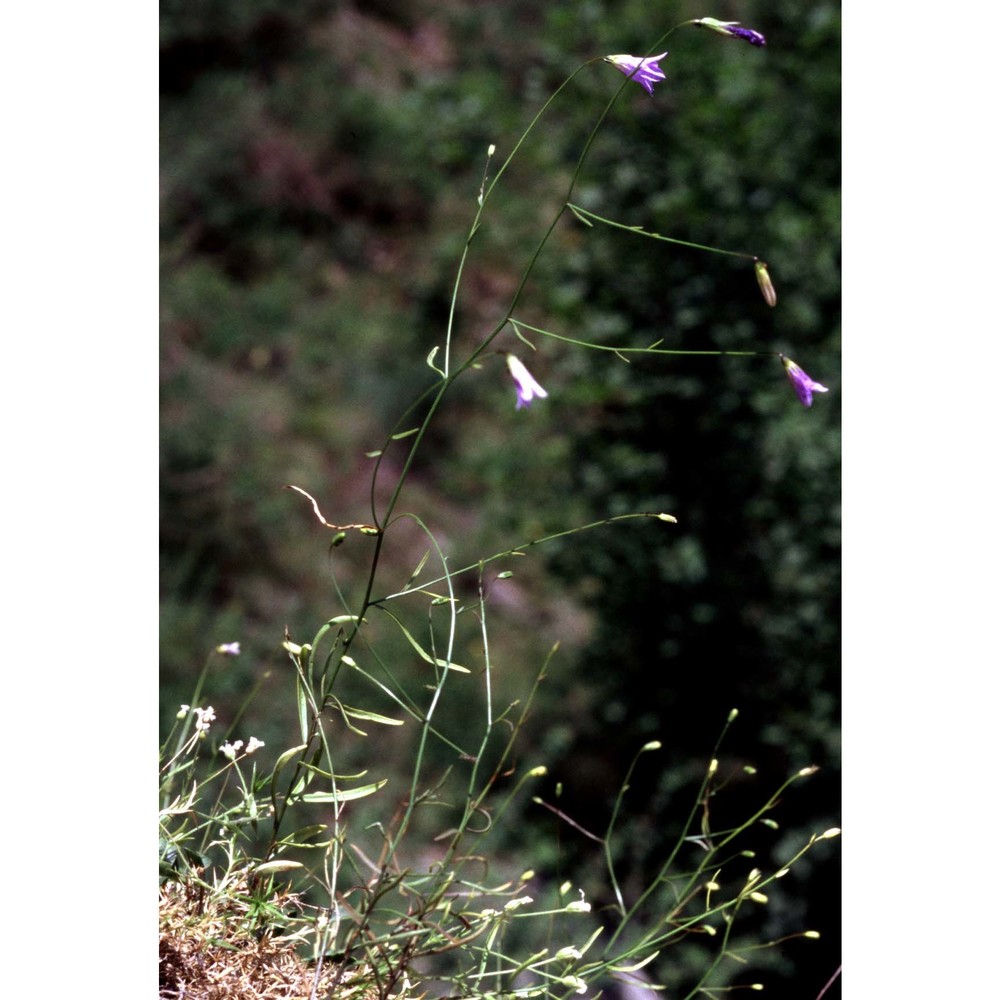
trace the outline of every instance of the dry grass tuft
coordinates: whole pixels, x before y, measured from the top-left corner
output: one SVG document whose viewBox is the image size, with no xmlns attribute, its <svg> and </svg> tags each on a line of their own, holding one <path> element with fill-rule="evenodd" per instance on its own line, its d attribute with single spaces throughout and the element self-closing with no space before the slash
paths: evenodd
<svg viewBox="0 0 1000 1000">
<path fill-rule="evenodd" d="M 296 954 L 297 939 L 274 936 L 271 928 L 251 919 L 252 897 L 245 883 L 232 887 L 225 894 L 193 881 L 164 883 L 160 892 L 160 1000 L 276 1000 L 286 998 L 328 997 L 337 974 L 336 966 L 325 967 L 317 984 L 314 970 Z M 277 893 L 268 902 L 268 912 L 275 913 L 298 902 L 293 895 Z M 354 992 L 342 982 L 338 994 L 346 996 Z"/>
</svg>

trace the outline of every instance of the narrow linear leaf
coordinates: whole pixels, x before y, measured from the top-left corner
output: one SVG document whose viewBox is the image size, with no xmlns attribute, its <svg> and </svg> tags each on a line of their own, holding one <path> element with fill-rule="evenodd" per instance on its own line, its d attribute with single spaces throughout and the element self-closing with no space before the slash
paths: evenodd
<svg viewBox="0 0 1000 1000">
<path fill-rule="evenodd" d="M 279 773 L 297 754 L 306 749 L 308 744 L 304 744 L 290 748 L 280 755 L 272 769 L 271 780 L 272 786 L 276 781 Z"/>
<path fill-rule="evenodd" d="M 326 831 L 328 827 L 327 824 L 313 824 L 295 831 L 287 837 L 282 839 L 278 844 L 286 846 L 298 846 L 292 842 L 294 837 L 299 843 Z"/>
<path fill-rule="evenodd" d="M 303 744 L 290 748 L 280 755 L 272 770 L 270 783 L 272 807 L 277 814 L 278 803 L 277 780 L 279 772 L 297 755 L 307 748 L 308 744 L 304 743 Z"/>
<path fill-rule="evenodd" d="M 602 927 L 597 927 L 583 946 L 579 949 L 581 954 L 584 955 L 591 947 L 597 939 L 603 932 L 604 928 Z"/>
<path fill-rule="evenodd" d="M 330 694 L 329 698 L 332 705 L 340 713 L 344 723 L 348 730 L 360 736 L 367 737 L 367 732 L 356 726 L 352 723 L 346 710 L 342 702 L 334 696 Z"/>
<path fill-rule="evenodd" d="M 302 795 L 302 801 L 314 803 L 338 803 L 362 798 L 373 794 L 386 785 L 389 779 L 382 779 L 374 783 L 358 788 L 333 792 L 310 792 Z"/>
<path fill-rule="evenodd" d="M 424 554 L 411 574 L 406 586 L 409 587 L 416 579 L 422 571 L 430 555 L 430 548 Z"/>
<path fill-rule="evenodd" d="M 310 707 L 308 693 L 302 679 L 297 674 L 296 679 L 296 697 L 300 728 L 300 735 L 303 740 L 307 740 L 309 736 Z"/>
<path fill-rule="evenodd" d="M 636 964 L 629 966 L 610 966 L 611 970 L 616 972 L 629 973 L 635 972 L 640 970 L 656 958 L 659 953 L 659 949 L 646 957 Z"/>
<path fill-rule="evenodd" d="M 367 769 L 354 774 L 333 774 L 306 762 L 303 762 L 302 766 L 327 780 L 334 780 L 343 781 L 358 780 L 363 777 L 368 773 Z"/>
<path fill-rule="evenodd" d="M 519 324 L 511 318 L 510 322 L 517 338 L 532 350 L 536 350 L 535 346 L 521 331 Z"/>
<path fill-rule="evenodd" d="M 346 714 L 354 718 L 392 726 L 400 726 L 404 724 L 404 720 L 399 720 L 383 716 L 377 713 L 344 705 L 343 710 Z"/>
<path fill-rule="evenodd" d="M 429 353 L 426 359 L 427 365 L 433 370 L 444 377 L 445 375 L 444 371 L 435 365 L 434 359 L 439 350 L 439 346 L 435 346 Z"/>
<path fill-rule="evenodd" d="M 461 673 L 469 674 L 472 672 L 461 665 L 438 658 L 431 657 L 420 645 L 402 623 L 395 616 L 388 612 L 386 612 L 396 623 L 402 632 L 404 636 L 421 658 L 426 662 L 434 664 L 446 669 L 454 670 Z"/>
<path fill-rule="evenodd" d="M 274 860 L 276 861 L 266 862 L 258 866 L 254 869 L 257 874 L 273 872 L 278 872 L 299 869 L 304 867 L 300 862 L 289 860 Z"/>
</svg>

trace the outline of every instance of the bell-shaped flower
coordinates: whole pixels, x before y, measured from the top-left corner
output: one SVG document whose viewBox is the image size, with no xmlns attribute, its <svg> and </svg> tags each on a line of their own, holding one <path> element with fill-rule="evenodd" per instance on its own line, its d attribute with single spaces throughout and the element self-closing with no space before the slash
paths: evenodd
<svg viewBox="0 0 1000 1000">
<path fill-rule="evenodd" d="M 814 392 L 827 392 L 828 388 L 815 381 L 797 364 L 783 355 L 779 355 L 787 375 L 798 397 L 804 406 L 811 407 Z"/>
<path fill-rule="evenodd" d="M 721 34 L 745 40 L 750 44 L 759 47 L 766 46 L 766 39 L 762 34 L 752 29 L 743 27 L 737 22 L 723 22 L 713 18 L 702 18 L 694 20 L 694 24 L 707 28 Z"/>
<path fill-rule="evenodd" d="M 508 353 L 506 357 L 507 365 L 516 386 L 517 396 L 516 409 L 528 406 L 534 398 L 546 398 L 548 394 L 533 377 L 525 366 L 515 355 Z"/>
<path fill-rule="evenodd" d="M 667 56 L 667 51 L 657 55 L 648 57 L 643 59 L 629 55 L 622 54 L 605 56 L 605 60 L 642 86 L 650 95 L 653 91 L 653 84 L 664 80 L 665 76 L 658 64 L 659 60 Z"/>
</svg>

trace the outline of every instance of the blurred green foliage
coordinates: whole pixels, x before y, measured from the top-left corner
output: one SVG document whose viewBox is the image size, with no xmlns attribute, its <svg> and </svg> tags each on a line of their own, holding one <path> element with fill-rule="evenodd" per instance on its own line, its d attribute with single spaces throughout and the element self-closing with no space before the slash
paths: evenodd
<svg viewBox="0 0 1000 1000">
<path fill-rule="evenodd" d="M 315 495 L 331 521 L 369 519 L 371 459 L 405 408 L 433 379 L 423 359 L 443 338 L 450 292 L 491 142 L 501 160 L 547 95 L 582 61 L 611 52 L 647 53 L 665 29 L 689 16 L 739 20 L 768 36 L 765 50 L 688 27 L 671 36 L 655 96 L 629 87 L 599 133 L 574 197 L 595 213 L 684 240 L 757 254 L 768 262 L 779 296 L 776 310 L 765 306 L 748 263 L 562 219 L 516 313 L 537 326 L 597 344 L 785 352 L 832 390 L 803 411 L 775 358 L 619 358 L 538 337 L 530 366 L 551 396 L 530 411 L 514 412 L 513 391 L 494 359 L 458 383 L 421 451 L 403 502 L 442 539 L 454 567 L 550 532 L 630 510 L 670 511 L 680 523 L 635 522 L 558 541 L 515 563 L 513 580 L 488 580 L 492 652 L 502 693 L 516 699 L 554 642 L 560 642 L 523 751 L 561 783 L 561 807 L 586 827 L 601 829 L 627 763 L 646 739 L 664 740 L 664 757 L 643 763 L 632 780 L 629 862 L 637 872 L 657 863 L 730 707 L 741 708 L 724 766 L 755 765 L 767 781 L 814 762 L 824 770 L 789 799 L 781 828 L 789 839 L 839 823 L 839 282 L 840 16 L 837 2 L 649 3 L 603 0 L 543 6 L 521 2 L 178 2 L 161 3 L 162 295 L 162 711 L 166 726 L 214 645 L 239 638 L 245 653 L 212 673 L 209 697 L 235 705 L 259 687 L 269 710 L 249 706 L 241 724 L 280 746 L 293 723 L 288 662 L 280 646 L 285 626 L 302 643 L 340 606 L 331 572 L 351 602 L 363 587 L 372 541 L 353 535 L 335 551 L 302 498 L 281 488 L 292 482 Z M 622 77 L 598 62 L 576 78 L 520 153 L 496 197 L 464 275 L 455 340 L 461 355 L 502 315 L 538 239 L 561 201 L 586 134 Z M 811 862 L 770 915 L 774 936 L 812 926 L 825 935 L 817 947 L 774 949 L 769 995 L 815 996 L 837 964 L 839 874 L 832 854 L 826 866 Z M 555 852 L 552 816 L 535 811 L 518 834 L 530 859 L 562 878 L 577 863 L 565 834 Z M 401 528 L 388 549 L 376 592 L 399 589 L 428 546 L 416 528 Z M 394 670 L 420 672 L 389 627 L 375 633 Z M 404 734 L 393 732 L 379 745 L 386 769 L 405 768 Z M 741 778 L 722 807 L 745 811 L 760 789 Z M 456 660 L 475 656 L 478 622 L 462 626 Z M 374 494 L 383 500 L 403 451 L 390 450 Z M 461 705 L 443 709 L 442 726 L 462 731 Z"/>
</svg>

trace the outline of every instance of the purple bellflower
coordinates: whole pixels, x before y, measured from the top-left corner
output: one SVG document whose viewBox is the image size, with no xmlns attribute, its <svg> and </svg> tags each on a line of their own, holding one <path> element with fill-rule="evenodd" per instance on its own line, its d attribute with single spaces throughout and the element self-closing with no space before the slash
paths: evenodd
<svg viewBox="0 0 1000 1000">
<path fill-rule="evenodd" d="M 516 410 L 529 405 L 534 398 L 546 398 L 548 394 L 533 377 L 523 363 L 513 354 L 507 353 L 506 358 L 509 371 L 516 384 L 517 398 Z"/>
<path fill-rule="evenodd" d="M 665 76 L 658 64 L 659 60 L 667 56 L 667 52 L 643 59 L 623 54 L 605 56 L 605 60 L 639 84 L 651 95 L 653 91 L 653 84 L 664 80 Z"/>
<path fill-rule="evenodd" d="M 754 30 L 743 27 L 737 22 L 723 22 L 713 18 L 700 18 L 692 22 L 721 34 L 742 39 L 755 46 L 762 47 L 766 45 L 766 39 L 762 34 Z"/>
<path fill-rule="evenodd" d="M 812 406 L 813 392 L 827 392 L 828 388 L 816 382 L 798 365 L 783 355 L 779 355 L 787 375 L 799 399 L 805 407 Z"/>
</svg>

